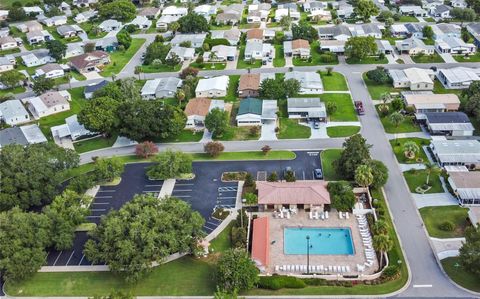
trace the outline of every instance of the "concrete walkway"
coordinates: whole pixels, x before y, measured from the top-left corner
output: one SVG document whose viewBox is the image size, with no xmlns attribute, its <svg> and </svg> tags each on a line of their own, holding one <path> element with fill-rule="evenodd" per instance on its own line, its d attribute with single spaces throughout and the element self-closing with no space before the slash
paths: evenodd
<svg viewBox="0 0 480 299">
<path fill-rule="evenodd" d="M 403 54 L 398 57 L 404 61 L 404 64 L 415 64 L 415 63 L 412 59 L 408 54 Z"/>
<path fill-rule="evenodd" d="M 434 206 L 443 206 L 458 205 L 458 200 L 449 193 L 445 192 L 443 193 L 438 193 L 422 194 L 412 193 L 412 195 L 415 201 L 417 208 L 419 209 L 423 207 Z"/>
<path fill-rule="evenodd" d="M 203 134 L 203 136 L 201 140 L 199 141 L 202 143 L 207 143 L 213 140 L 212 137 L 212 133 L 210 132 L 206 129 L 204 129 Z"/>
<path fill-rule="evenodd" d="M 420 138 L 429 139 L 432 137 L 427 133 L 422 131 L 420 132 L 402 133 L 393 134 L 387 133 L 386 134 L 388 139 L 390 140 L 404 138 Z"/>
<path fill-rule="evenodd" d="M 436 253 L 440 260 L 445 259 L 443 258 L 458 256 L 459 254 L 459 250 L 462 246 L 465 241 L 465 238 L 450 238 L 442 239 L 438 238 L 430 237 L 430 239 L 436 252 Z"/>
<path fill-rule="evenodd" d="M 278 140 L 278 139 L 275 132 L 276 124 L 276 122 L 272 121 L 271 122 L 267 122 L 261 125 L 261 135 L 259 139 L 261 141 Z"/>
<path fill-rule="evenodd" d="M 161 189 L 159 193 L 158 198 L 162 198 L 166 197 L 171 196 L 172 193 L 175 185 L 176 180 L 174 179 L 168 179 L 164 181 Z"/>
<path fill-rule="evenodd" d="M 348 122 L 327 122 L 326 127 L 330 127 L 345 126 L 357 126 L 361 127 L 362 126 L 360 122 L 356 121 L 352 121 Z"/>
<path fill-rule="evenodd" d="M 118 147 L 122 147 L 126 146 L 135 145 L 139 143 L 126 137 L 120 136 L 119 135 L 115 142 L 112 146 L 113 148 Z"/>
<path fill-rule="evenodd" d="M 386 57 L 388 61 L 388 64 L 397 64 L 396 60 L 397 60 L 392 54 L 388 54 L 384 57 Z"/>
<path fill-rule="evenodd" d="M 423 164 L 418 163 L 414 163 L 412 164 L 399 164 L 400 168 L 402 172 L 408 171 L 413 169 L 420 170 L 425 169 L 425 165 Z"/>
<path fill-rule="evenodd" d="M 439 53 L 439 54 L 446 63 L 455 63 L 456 61 L 450 53 Z"/>
</svg>

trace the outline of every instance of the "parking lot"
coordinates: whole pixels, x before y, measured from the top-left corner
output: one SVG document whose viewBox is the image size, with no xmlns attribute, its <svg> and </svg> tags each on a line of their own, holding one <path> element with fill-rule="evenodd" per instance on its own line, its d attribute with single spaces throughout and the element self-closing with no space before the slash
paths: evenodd
<svg viewBox="0 0 480 299">
<path fill-rule="evenodd" d="M 193 169 L 196 177 L 191 180 L 177 180 L 171 195 L 191 204 L 192 208 L 200 213 L 205 219 L 204 231 L 209 234 L 222 222 L 211 217 L 212 213 L 216 207 L 231 208 L 235 206 L 238 182 L 222 182 L 221 177 L 223 172 L 246 171 L 252 174 L 255 179 L 264 179 L 275 170 L 281 179 L 286 167 L 290 167 L 298 180 L 314 180 L 313 170 L 321 167 L 320 162 L 319 151 L 297 151 L 295 160 L 245 161 L 217 161 L 193 162 Z M 101 216 L 106 214 L 112 209 L 117 210 L 137 194 L 150 193 L 157 197 L 164 181 L 153 181 L 148 179 L 145 174 L 145 168 L 151 164 L 145 163 L 137 163 L 135 164 L 127 164 L 120 183 L 116 186 L 102 186 L 96 195 L 90 207 L 91 213 L 87 218 L 89 222 L 100 223 Z M 72 250 L 61 251 L 51 250 L 46 257 L 47 265 L 52 266 L 66 266 L 91 265 L 91 262 L 86 259 L 83 254 L 83 247 L 88 237 L 85 232 L 77 232 Z"/>
</svg>

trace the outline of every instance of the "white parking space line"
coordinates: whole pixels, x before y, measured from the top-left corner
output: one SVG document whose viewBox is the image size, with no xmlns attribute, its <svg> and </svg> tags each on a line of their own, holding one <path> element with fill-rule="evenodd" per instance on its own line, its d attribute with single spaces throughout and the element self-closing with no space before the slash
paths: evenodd
<svg viewBox="0 0 480 299">
<path fill-rule="evenodd" d="M 229 197 L 223 197 L 220 196 L 216 198 L 219 199 L 232 199 L 237 198 L 235 196 Z"/>
<path fill-rule="evenodd" d="M 193 190 L 191 189 L 178 189 L 173 191 L 182 192 L 190 192 Z"/>
<path fill-rule="evenodd" d="M 99 218 L 102 216 L 86 216 L 86 218 Z"/>
<path fill-rule="evenodd" d="M 413 285 L 413 288 L 429 288 L 434 287 L 430 284 L 426 285 Z"/>
<path fill-rule="evenodd" d="M 192 196 L 184 195 L 173 195 L 174 197 L 183 198 L 189 198 Z"/>
<path fill-rule="evenodd" d="M 85 256 L 86 255 L 82 255 L 82 257 L 78 265 L 81 265 L 82 262 Z"/>
<path fill-rule="evenodd" d="M 302 171 L 303 175 L 303 180 L 305 180 L 305 173 L 306 172 Z"/>
<path fill-rule="evenodd" d="M 99 211 L 106 211 L 106 209 L 91 209 L 92 212 Z"/>
<path fill-rule="evenodd" d="M 108 205 L 111 203 L 107 202 L 94 202 L 90 204 L 94 205 Z"/>
<path fill-rule="evenodd" d="M 96 196 L 95 198 L 97 199 L 108 198 L 112 198 L 112 196 Z"/>
<path fill-rule="evenodd" d="M 186 184 L 181 183 L 179 184 L 175 184 L 175 186 L 192 186 L 195 184 L 188 184 L 184 183 Z"/>
<path fill-rule="evenodd" d="M 116 192 L 116 190 L 101 190 L 97 191 L 97 193 L 104 192 Z"/>
<path fill-rule="evenodd" d="M 217 223 L 213 223 L 209 221 L 207 221 L 206 224 L 210 224 L 215 226 L 219 225 Z"/>
<path fill-rule="evenodd" d="M 64 251 L 61 251 L 55 260 L 54 264 L 52 265 L 55 266 L 59 258 L 63 252 Z"/>
<path fill-rule="evenodd" d="M 155 193 L 161 191 L 159 190 L 151 190 L 147 191 L 142 191 L 142 193 Z"/>
<path fill-rule="evenodd" d="M 162 187 L 162 185 L 146 185 L 143 187 Z"/>
<path fill-rule="evenodd" d="M 72 251 L 72 252 L 66 264 L 67 267 L 75 251 Z"/>
</svg>

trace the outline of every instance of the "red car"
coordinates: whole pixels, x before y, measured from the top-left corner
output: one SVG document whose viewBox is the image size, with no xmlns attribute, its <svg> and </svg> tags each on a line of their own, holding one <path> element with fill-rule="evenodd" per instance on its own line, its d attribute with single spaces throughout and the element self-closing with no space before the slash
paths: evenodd
<svg viewBox="0 0 480 299">
<path fill-rule="evenodd" d="M 358 114 L 359 115 L 363 115 L 365 114 L 363 104 L 361 101 L 354 101 L 355 107 Z"/>
</svg>

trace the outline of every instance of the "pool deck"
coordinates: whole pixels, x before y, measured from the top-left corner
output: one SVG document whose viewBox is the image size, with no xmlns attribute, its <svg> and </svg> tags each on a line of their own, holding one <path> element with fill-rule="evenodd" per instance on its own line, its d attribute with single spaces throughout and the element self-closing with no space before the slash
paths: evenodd
<svg viewBox="0 0 480 299">
<path fill-rule="evenodd" d="M 307 260 L 306 255 L 288 255 L 284 254 L 284 228 L 289 227 L 305 227 L 328 228 L 350 228 L 354 249 L 354 255 L 314 255 L 310 254 L 310 265 L 317 266 L 323 265 L 323 267 L 334 266 L 350 266 L 350 272 L 341 274 L 346 275 L 351 275 L 362 274 L 366 275 L 375 273 L 378 268 L 378 262 L 375 257 L 374 264 L 370 267 L 365 267 L 364 271 L 360 273 L 357 270 L 357 264 L 363 265 L 366 261 L 364 248 L 358 226 L 358 223 L 354 215 L 350 214 L 349 219 L 339 219 L 338 213 L 332 209 L 327 220 L 315 220 L 309 219 L 309 212 L 300 211 L 289 219 L 274 218 L 272 212 L 259 213 L 263 216 L 268 216 L 270 221 L 270 264 L 266 269 L 265 273 L 275 273 L 275 266 L 290 265 L 307 265 Z M 279 274 L 301 274 L 301 272 L 289 271 L 278 271 Z"/>
</svg>

